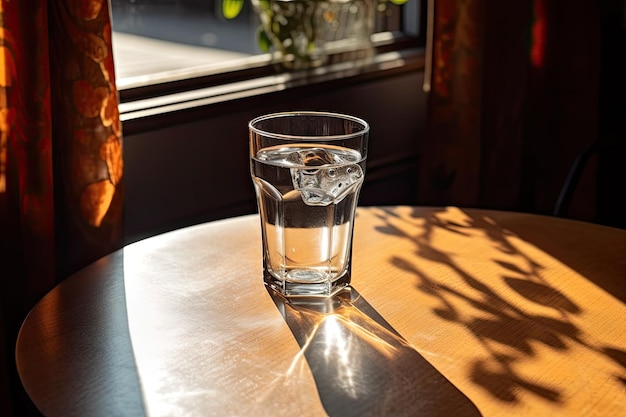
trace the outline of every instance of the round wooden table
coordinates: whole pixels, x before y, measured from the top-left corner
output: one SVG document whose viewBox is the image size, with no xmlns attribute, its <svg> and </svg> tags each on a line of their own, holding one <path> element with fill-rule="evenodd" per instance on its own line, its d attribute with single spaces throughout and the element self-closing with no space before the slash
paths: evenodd
<svg viewBox="0 0 626 417">
<path fill-rule="evenodd" d="M 35 306 L 23 323 L 16 346 L 18 371 L 26 391 L 44 416 L 359 416 L 372 415 L 395 416 L 623 416 L 626 409 L 626 231 L 581 222 L 527 214 L 442 207 L 397 207 L 359 208 L 355 226 L 352 289 L 323 303 L 286 303 L 267 290 L 262 281 L 259 221 L 256 214 L 193 226 L 136 242 L 103 258 L 60 283 Z"/>
</svg>

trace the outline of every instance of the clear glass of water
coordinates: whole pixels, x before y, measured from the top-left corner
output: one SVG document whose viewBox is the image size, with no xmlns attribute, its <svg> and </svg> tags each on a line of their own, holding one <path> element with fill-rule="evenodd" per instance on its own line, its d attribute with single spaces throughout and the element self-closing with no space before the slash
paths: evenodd
<svg viewBox="0 0 626 417">
<path fill-rule="evenodd" d="M 274 113 L 258 117 L 249 122 L 251 174 L 256 193 L 262 232 L 264 282 L 286 297 L 331 296 L 350 284 L 353 228 L 359 193 L 364 180 L 369 126 L 364 120 L 353 116 L 333 113 L 308 111 Z"/>
</svg>

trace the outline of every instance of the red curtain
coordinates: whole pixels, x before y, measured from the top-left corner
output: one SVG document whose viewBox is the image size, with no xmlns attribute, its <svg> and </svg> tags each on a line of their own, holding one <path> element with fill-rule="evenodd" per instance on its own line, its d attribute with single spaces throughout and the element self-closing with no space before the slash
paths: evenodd
<svg viewBox="0 0 626 417">
<path fill-rule="evenodd" d="M 419 199 L 421 204 L 438 204 L 442 202 L 466 206 L 475 204 L 478 190 L 480 154 L 480 143 L 484 40 L 484 23 L 485 19 L 482 1 L 476 0 L 461 1 L 451 0 L 436 0 L 431 3 L 435 6 L 434 33 L 432 47 L 433 52 L 431 92 L 429 96 L 428 137 L 423 143 L 419 190 Z"/>
<path fill-rule="evenodd" d="M 597 3 L 580 0 L 573 0 L 566 3 L 543 0 L 490 1 L 486 0 L 435 0 L 433 55 L 433 75 L 429 100 L 427 137 L 420 141 L 421 153 L 417 203 L 425 205 L 454 205 L 548 213 L 552 210 L 571 163 L 584 147 L 598 139 L 598 106 L 602 13 Z"/>
<path fill-rule="evenodd" d="M 19 406 L 15 399 L 19 384 L 14 375 L 13 353 L 15 338 L 21 322 L 30 307 L 64 277 L 123 244 L 123 172 L 122 137 L 112 52 L 110 15 L 107 0 L 0 0 L 0 299 L 2 306 L 0 321 L 4 337 L 2 360 L 8 371 L 0 373 L 10 379 L 2 384 L 14 390 L 1 398 L 0 415 L 11 415 Z"/>
</svg>

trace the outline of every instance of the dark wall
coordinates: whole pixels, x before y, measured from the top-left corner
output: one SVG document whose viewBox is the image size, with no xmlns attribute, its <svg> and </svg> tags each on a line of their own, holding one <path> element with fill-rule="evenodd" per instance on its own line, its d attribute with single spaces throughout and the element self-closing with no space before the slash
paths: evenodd
<svg viewBox="0 0 626 417">
<path fill-rule="evenodd" d="M 416 70 L 383 78 L 358 82 L 339 88 L 305 88 L 287 93 L 275 93 L 238 101 L 236 107 L 216 112 L 214 108 L 196 111 L 191 121 L 144 132 L 124 135 L 126 235 L 130 241 L 174 228 L 209 220 L 256 212 L 256 207 L 248 162 L 248 121 L 254 117 L 268 112 L 290 110 L 323 110 L 347 113 L 364 118 L 371 126 L 370 143 L 366 179 L 359 202 L 363 205 L 386 204 L 412 204 L 416 203 L 417 142 L 424 139 L 425 95 L 422 90 L 422 71 Z"/>
</svg>

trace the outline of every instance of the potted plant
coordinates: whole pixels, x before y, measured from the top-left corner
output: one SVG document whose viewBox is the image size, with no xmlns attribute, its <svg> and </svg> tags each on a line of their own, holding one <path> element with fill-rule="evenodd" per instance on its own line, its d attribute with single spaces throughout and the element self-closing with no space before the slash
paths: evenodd
<svg viewBox="0 0 626 417">
<path fill-rule="evenodd" d="M 250 0 L 254 10 L 261 21 L 258 33 L 259 48 L 264 52 L 272 53 L 285 69 L 298 70 L 316 67 L 326 63 L 330 52 L 343 50 L 356 51 L 358 57 L 367 57 L 371 51 L 371 38 L 374 28 L 375 15 L 378 8 L 385 6 L 387 2 L 400 5 L 405 3 L 409 0 Z M 245 0 L 222 0 L 222 12 L 225 18 L 232 19 L 239 15 Z"/>
</svg>

